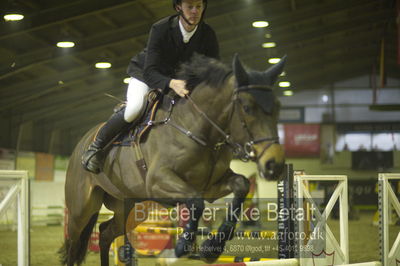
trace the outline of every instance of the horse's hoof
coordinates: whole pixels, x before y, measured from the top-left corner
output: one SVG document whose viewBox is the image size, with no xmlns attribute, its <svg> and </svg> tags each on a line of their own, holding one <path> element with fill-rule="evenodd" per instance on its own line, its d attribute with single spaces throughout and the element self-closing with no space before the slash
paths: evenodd
<svg viewBox="0 0 400 266">
<path fill-rule="evenodd" d="M 214 263 L 224 251 L 226 241 L 221 241 L 214 237 L 213 238 L 205 240 L 199 249 L 200 258 L 205 262 L 208 263 Z"/>
<path fill-rule="evenodd" d="M 180 237 L 177 242 L 175 248 L 175 254 L 177 258 L 179 258 L 187 255 L 194 252 L 194 240 L 189 240 L 182 237 Z"/>
</svg>

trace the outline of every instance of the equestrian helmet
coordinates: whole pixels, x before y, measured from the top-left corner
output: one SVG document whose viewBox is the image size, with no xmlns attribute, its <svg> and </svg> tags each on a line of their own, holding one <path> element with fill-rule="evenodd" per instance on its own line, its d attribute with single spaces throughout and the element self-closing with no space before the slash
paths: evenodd
<svg viewBox="0 0 400 266">
<path fill-rule="evenodd" d="M 176 10 L 176 6 L 181 4 L 182 0 L 173 0 L 173 9 Z M 203 0 L 204 7 L 204 11 L 206 9 L 208 0 Z"/>
</svg>

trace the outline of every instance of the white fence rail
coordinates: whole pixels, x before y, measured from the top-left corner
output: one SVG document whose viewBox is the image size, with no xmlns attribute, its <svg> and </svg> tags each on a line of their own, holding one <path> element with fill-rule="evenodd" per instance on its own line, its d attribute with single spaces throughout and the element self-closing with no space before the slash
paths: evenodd
<svg viewBox="0 0 400 266">
<path fill-rule="evenodd" d="M 28 171 L 10 171 L 0 170 L 0 181 L 5 180 L 10 181 L 10 180 L 15 182 L 4 198 L 0 203 L 0 217 L 6 212 L 9 207 L 15 200 L 17 201 L 18 217 L 18 266 L 29 266 L 29 196 Z"/>
</svg>

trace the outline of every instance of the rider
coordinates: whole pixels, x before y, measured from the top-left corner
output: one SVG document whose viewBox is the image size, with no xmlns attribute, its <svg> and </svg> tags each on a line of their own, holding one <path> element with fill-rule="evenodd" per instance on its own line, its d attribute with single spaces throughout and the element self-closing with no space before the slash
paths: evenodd
<svg viewBox="0 0 400 266">
<path fill-rule="evenodd" d="M 203 21 L 203 17 L 207 6 L 207 0 L 173 0 L 173 7 L 177 14 L 164 18 L 152 25 L 147 45 L 145 49 L 137 55 L 132 58 L 128 67 L 128 74 L 132 77 L 127 90 L 127 99 L 126 108 L 113 114 L 105 124 L 98 131 L 93 142 L 89 146 L 82 158 L 82 163 L 84 168 L 89 171 L 98 174 L 102 169 L 104 158 L 103 148 L 119 133 L 130 125 L 133 121 L 137 120 L 143 105 L 146 94 L 150 88 L 154 88 L 161 89 L 163 93 L 167 93 L 171 89 L 175 91 L 179 96 L 183 97 L 190 92 L 186 88 L 186 81 L 182 80 L 176 79 L 176 73 L 180 64 L 189 60 L 194 53 L 198 53 L 210 57 L 219 59 L 219 47 L 215 32 L 210 26 Z"/>
</svg>

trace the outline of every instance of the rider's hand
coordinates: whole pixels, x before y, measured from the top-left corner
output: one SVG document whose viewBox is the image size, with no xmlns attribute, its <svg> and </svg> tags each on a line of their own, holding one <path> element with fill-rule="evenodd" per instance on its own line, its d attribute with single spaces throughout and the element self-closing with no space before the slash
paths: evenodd
<svg viewBox="0 0 400 266">
<path fill-rule="evenodd" d="M 175 91 L 180 97 L 185 97 L 189 92 L 186 88 L 186 81 L 182 80 L 180 80 L 172 79 L 169 84 L 169 87 Z"/>
</svg>

